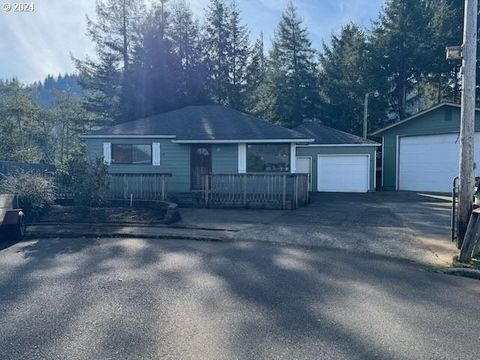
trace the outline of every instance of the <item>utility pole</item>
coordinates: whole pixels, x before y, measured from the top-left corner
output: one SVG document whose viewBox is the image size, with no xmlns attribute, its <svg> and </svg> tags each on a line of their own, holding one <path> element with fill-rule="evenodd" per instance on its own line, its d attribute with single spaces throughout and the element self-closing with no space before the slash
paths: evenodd
<svg viewBox="0 0 480 360">
<path fill-rule="evenodd" d="M 368 112 L 369 100 L 369 96 L 372 95 L 375 97 L 377 97 L 379 96 L 379 92 L 378 91 L 374 91 L 372 92 L 368 92 L 365 94 L 364 105 L 364 110 L 363 129 L 363 138 L 366 139 L 367 139 L 368 133 Z"/>
<path fill-rule="evenodd" d="M 363 138 L 366 139 L 367 139 L 368 127 L 368 106 L 369 94 L 368 91 L 365 95 L 364 106 L 364 112 L 363 131 Z"/>
<path fill-rule="evenodd" d="M 476 72 L 477 34 L 477 22 L 478 0 L 465 0 L 465 9 L 464 28 L 462 53 L 463 57 L 462 64 L 462 88 L 461 111 L 460 136 L 460 151 L 459 178 L 460 182 L 459 195 L 458 222 L 458 241 L 457 245 L 460 249 L 463 241 L 472 209 L 474 186 L 474 142 L 475 108 Z"/>
</svg>

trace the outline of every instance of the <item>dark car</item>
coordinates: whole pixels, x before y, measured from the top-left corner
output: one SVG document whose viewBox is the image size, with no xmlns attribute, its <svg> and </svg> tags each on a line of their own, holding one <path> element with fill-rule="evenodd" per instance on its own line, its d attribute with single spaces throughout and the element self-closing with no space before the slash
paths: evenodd
<svg viewBox="0 0 480 360">
<path fill-rule="evenodd" d="M 23 210 L 19 208 L 19 201 L 17 195 L 7 194 L 0 194 L 0 233 L 3 237 L 7 236 L 14 240 L 20 240 L 24 239 L 26 228 Z"/>
</svg>

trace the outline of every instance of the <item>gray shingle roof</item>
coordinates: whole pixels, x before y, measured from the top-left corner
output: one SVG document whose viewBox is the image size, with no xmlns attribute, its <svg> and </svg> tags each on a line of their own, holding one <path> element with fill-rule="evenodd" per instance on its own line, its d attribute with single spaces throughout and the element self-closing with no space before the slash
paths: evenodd
<svg viewBox="0 0 480 360">
<path fill-rule="evenodd" d="M 364 139 L 355 135 L 334 129 L 323 125 L 317 122 L 305 122 L 294 129 L 303 134 L 316 140 L 312 143 L 315 144 L 329 145 L 327 144 L 339 145 L 343 144 L 348 145 L 353 145 L 357 144 L 362 145 L 379 145 L 375 142 L 367 139 Z"/>
<path fill-rule="evenodd" d="M 247 114 L 218 105 L 208 105 L 206 106 L 191 106 L 161 114 L 101 129 L 86 136 L 117 136 L 121 135 L 144 136 L 174 135 L 176 141 L 246 140 L 297 140 L 301 142 L 307 142 L 311 138 L 299 132 L 281 127 Z"/>
</svg>

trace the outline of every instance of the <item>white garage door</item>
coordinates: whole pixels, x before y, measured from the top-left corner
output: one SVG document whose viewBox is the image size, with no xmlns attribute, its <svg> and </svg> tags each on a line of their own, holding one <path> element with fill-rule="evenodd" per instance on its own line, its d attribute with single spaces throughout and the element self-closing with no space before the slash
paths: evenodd
<svg viewBox="0 0 480 360">
<path fill-rule="evenodd" d="M 369 155 L 338 155 L 332 156 L 322 155 L 318 155 L 318 166 L 317 173 L 318 191 L 323 192 L 367 192 L 369 187 Z"/>
<path fill-rule="evenodd" d="M 398 185 L 399 190 L 434 192 L 451 192 L 452 180 L 458 173 L 459 139 L 459 134 L 443 134 L 439 135 L 400 137 L 399 148 Z M 477 144 L 475 147 L 475 159 L 480 159 L 479 154 L 480 150 Z M 475 134 L 475 143 L 480 145 L 480 133 Z M 475 170 L 478 177 L 478 169 Z"/>
</svg>

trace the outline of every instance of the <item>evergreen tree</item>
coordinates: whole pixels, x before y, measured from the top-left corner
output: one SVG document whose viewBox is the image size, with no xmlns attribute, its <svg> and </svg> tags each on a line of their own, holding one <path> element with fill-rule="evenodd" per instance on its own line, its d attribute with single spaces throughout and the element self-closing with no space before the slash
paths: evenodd
<svg viewBox="0 0 480 360">
<path fill-rule="evenodd" d="M 51 162 L 53 155 L 51 151 L 52 147 L 50 133 L 51 128 L 49 115 L 47 111 L 40 108 L 35 101 L 36 96 L 34 87 L 22 84 L 16 79 L 3 82 L 0 86 L 0 124 L 0 159 L 36 163 L 40 161 L 44 161 Z"/>
<path fill-rule="evenodd" d="M 123 118 L 125 111 L 122 105 L 128 105 L 128 98 L 123 91 L 127 72 L 131 64 L 133 52 L 141 39 L 138 30 L 144 11 L 143 1 L 135 0 L 97 0 L 96 7 L 96 20 L 87 17 L 87 28 L 89 36 L 95 44 L 97 60 L 88 59 L 84 60 L 74 59 L 80 75 L 80 83 L 86 91 L 86 101 L 92 109 L 108 119 L 119 121 Z"/>
<path fill-rule="evenodd" d="M 96 118 L 93 114 L 86 111 L 80 100 L 76 98 L 74 94 L 64 90 L 54 90 L 52 95 L 55 97 L 55 101 L 50 110 L 52 121 L 52 133 L 54 148 L 55 162 L 61 164 L 68 159 L 71 154 L 80 149 L 82 143 L 79 136 L 96 125 Z"/>
<path fill-rule="evenodd" d="M 36 90 L 36 100 L 39 105 L 45 108 L 49 108 L 53 106 L 56 100 L 55 91 L 64 91 L 66 92 L 76 99 L 81 99 L 83 96 L 83 90 L 79 84 L 77 75 L 73 74 L 66 74 L 64 75 L 58 75 L 56 78 L 52 75 L 48 75 L 43 82 L 34 83 L 33 86 Z"/>
<path fill-rule="evenodd" d="M 371 41 L 377 64 L 377 68 L 385 78 L 391 79 L 393 83 L 391 97 L 391 103 L 395 106 L 397 115 L 401 120 L 407 116 L 407 97 L 428 67 L 429 57 L 428 44 L 425 40 L 431 37 L 429 20 L 431 15 L 425 0 L 388 0 L 385 7 L 373 29 Z"/>
<path fill-rule="evenodd" d="M 429 50 L 430 54 L 429 71 L 427 75 L 427 83 L 431 85 L 432 90 L 430 96 L 432 105 L 443 101 L 460 102 L 460 81 L 459 77 L 460 73 L 461 62 L 457 61 L 447 61 L 445 58 L 445 47 L 448 46 L 460 45 L 462 43 L 463 21 L 463 0 L 439 0 L 432 1 L 429 5 L 433 14 L 431 25 L 432 38 L 424 40 L 430 44 Z"/>
<path fill-rule="evenodd" d="M 186 2 L 183 0 L 174 4 L 171 11 L 171 21 L 168 30 L 169 38 L 171 39 L 173 56 L 175 56 L 176 87 L 177 97 L 180 100 L 178 106 L 203 103 L 208 102 L 208 97 L 206 91 L 205 84 L 207 77 L 205 65 L 202 56 L 200 29 L 198 20 L 194 19 L 192 11 Z"/>
<path fill-rule="evenodd" d="M 228 104 L 230 87 L 229 55 L 230 51 L 230 41 L 231 37 L 230 30 L 230 13 L 229 8 L 224 0 L 211 0 L 206 12 L 204 25 L 203 38 L 203 45 L 205 54 L 207 70 L 209 76 L 208 83 L 209 91 L 212 98 L 215 102 L 223 104 Z"/>
<path fill-rule="evenodd" d="M 270 57 L 271 95 L 274 99 L 271 113 L 272 119 L 286 126 L 293 127 L 301 123 L 304 119 L 315 118 L 318 114 L 319 99 L 316 74 L 316 64 L 314 60 L 315 52 L 308 37 L 306 29 L 293 4 L 289 3 L 286 9 L 283 13 L 273 41 L 273 46 Z"/>
<path fill-rule="evenodd" d="M 255 43 L 253 47 L 247 68 L 246 77 L 245 110 L 258 115 L 262 112 L 261 107 L 263 102 L 262 97 L 262 87 L 265 83 L 266 79 L 267 61 L 265 55 L 264 49 L 263 32 Z"/>
<path fill-rule="evenodd" d="M 381 79 L 374 79 L 370 66 L 370 56 L 365 32 L 354 24 L 348 24 L 342 28 L 339 35 L 332 35 L 329 45 L 323 45 L 323 51 L 320 57 L 320 86 L 322 97 L 322 119 L 328 125 L 341 130 L 359 135 L 363 134 L 363 118 L 365 94 L 376 91 L 380 94 L 386 93 L 389 85 Z M 377 98 L 371 98 L 369 109 L 369 130 L 379 127 L 379 122 L 385 118 L 385 96 Z"/>
<path fill-rule="evenodd" d="M 142 41 L 135 50 L 133 62 L 130 70 L 127 74 L 126 91 L 130 106 L 126 109 L 127 119 L 138 118 L 174 109 L 177 99 L 175 69 L 171 42 L 167 35 L 169 27 L 169 13 L 165 5 L 165 0 L 162 1 L 153 6 L 141 28 Z"/>
<path fill-rule="evenodd" d="M 240 11 L 236 2 L 234 0 L 231 5 L 228 25 L 230 37 L 228 47 L 227 58 L 229 73 L 228 106 L 241 110 L 243 109 L 243 96 L 246 88 L 247 70 L 248 61 L 250 52 L 249 35 L 247 27 L 241 24 Z"/>
<path fill-rule="evenodd" d="M 99 60 L 93 60 L 88 58 L 85 60 L 77 63 L 77 68 L 79 72 L 79 82 L 85 92 L 84 105 L 87 111 L 95 113 L 106 122 L 118 121 L 123 118 L 123 110 L 120 106 L 123 84 L 123 76 L 117 67 L 118 58 L 111 54 L 103 54 Z"/>
</svg>

